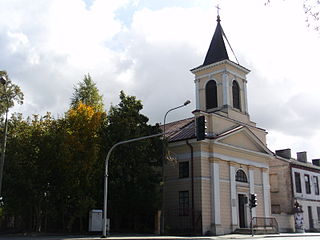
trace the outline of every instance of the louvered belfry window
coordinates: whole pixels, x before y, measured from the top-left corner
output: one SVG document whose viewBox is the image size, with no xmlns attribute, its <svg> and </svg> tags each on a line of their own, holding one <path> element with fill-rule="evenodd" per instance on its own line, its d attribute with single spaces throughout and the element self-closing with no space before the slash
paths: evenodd
<svg viewBox="0 0 320 240">
<path fill-rule="evenodd" d="M 206 93 L 206 109 L 210 109 L 218 107 L 217 94 L 217 86 L 215 81 L 214 80 L 210 80 L 206 85 L 206 89 L 205 87 Z"/>
<path fill-rule="evenodd" d="M 240 88 L 237 82 L 235 81 L 233 81 L 232 88 L 233 103 L 233 107 L 240 110 Z"/>
</svg>

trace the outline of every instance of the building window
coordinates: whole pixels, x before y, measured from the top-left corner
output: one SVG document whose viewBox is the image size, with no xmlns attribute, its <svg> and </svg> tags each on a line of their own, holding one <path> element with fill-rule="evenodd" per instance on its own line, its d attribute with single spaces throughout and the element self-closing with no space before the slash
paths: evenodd
<svg viewBox="0 0 320 240">
<path fill-rule="evenodd" d="M 189 176 L 189 162 L 180 162 L 179 165 L 179 178 L 188 178 Z"/>
<path fill-rule="evenodd" d="M 206 109 L 210 109 L 218 107 L 217 94 L 217 86 L 215 81 L 214 80 L 210 80 L 206 85 L 205 91 L 206 93 Z"/>
<path fill-rule="evenodd" d="M 179 216 L 188 216 L 189 214 L 189 191 L 180 191 L 179 194 Z"/>
<path fill-rule="evenodd" d="M 319 195 L 319 188 L 318 177 L 317 176 L 313 176 L 313 182 L 316 196 L 317 195 Z"/>
<path fill-rule="evenodd" d="M 317 207 L 317 212 L 318 222 L 320 222 L 320 207 Z"/>
<path fill-rule="evenodd" d="M 245 173 L 242 169 L 239 169 L 236 173 L 236 181 L 243 182 L 248 182 L 247 177 Z"/>
<path fill-rule="evenodd" d="M 294 173 L 295 179 L 295 185 L 296 191 L 297 193 L 301 193 L 302 192 L 301 187 L 301 182 L 300 173 L 296 172 Z"/>
<path fill-rule="evenodd" d="M 233 103 L 233 107 L 240 110 L 240 88 L 237 82 L 234 80 L 232 85 L 232 89 Z"/>
<path fill-rule="evenodd" d="M 305 184 L 306 192 L 308 194 L 312 193 L 311 192 L 310 177 L 308 174 L 307 174 L 304 175 L 305 180 Z"/>
</svg>

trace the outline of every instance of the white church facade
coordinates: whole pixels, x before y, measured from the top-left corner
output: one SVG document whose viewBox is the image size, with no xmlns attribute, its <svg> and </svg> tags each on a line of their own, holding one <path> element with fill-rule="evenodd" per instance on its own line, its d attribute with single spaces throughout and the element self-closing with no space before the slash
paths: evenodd
<svg viewBox="0 0 320 240">
<path fill-rule="evenodd" d="M 205 235 L 220 235 L 234 232 L 238 230 L 249 228 L 251 220 L 248 201 L 250 194 L 257 194 L 258 206 L 252 209 L 252 217 L 257 220 L 262 219 L 271 219 L 271 206 L 269 176 L 269 161 L 274 158 L 274 154 L 267 148 L 266 137 L 267 132 L 251 121 L 248 111 L 247 86 L 248 80 L 246 76 L 250 70 L 230 60 L 226 48 L 224 39 L 225 35 L 218 16 L 216 29 L 211 42 L 203 64 L 191 70 L 195 77 L 196 109 L 193 113 L 194 117 L 167 124 L 165 129 L 169 132 L 173 130 L 178 131 L 167 136 L 169 140 L 169 151 L 175 160 L 166 162 L 164 172 L 164 216 L 165 228 L 167 232 L 181 232 L 185 233 L 192 232 Z M 207 132 L 205 139 L 197 141 L 195 119 L 200 116 L 205 116 Z"/>
</svg>

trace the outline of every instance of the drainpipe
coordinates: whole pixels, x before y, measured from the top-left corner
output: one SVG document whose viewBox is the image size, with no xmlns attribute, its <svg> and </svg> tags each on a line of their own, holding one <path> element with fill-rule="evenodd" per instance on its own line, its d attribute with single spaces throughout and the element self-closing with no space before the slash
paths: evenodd
<svg viewBox="0 0 320 240">
<path fill-rule="evenodd" d="M 190 148 L 190 155 L 191 159 L 190 163 L 191 167 L 191 207 L 192 225 L 193 233 L 195 230 L 195 219 L 194 202 L 194 160 L 193 147 L 186 139 L 186 143 Z"/>
</svg>

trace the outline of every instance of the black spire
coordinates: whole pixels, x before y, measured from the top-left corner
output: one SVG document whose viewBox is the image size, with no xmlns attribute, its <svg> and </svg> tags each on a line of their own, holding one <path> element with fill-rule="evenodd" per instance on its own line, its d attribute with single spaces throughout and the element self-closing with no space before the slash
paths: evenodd
<svg viewBox="0 0 320 240">
<path fill-rule="evenodd" d="M 229 59 L 225 44 L 223 39 L 224 33 L 220 23 L 220 17 L 218 14 L 217 19 L 217 24 L 215 32 L 212 39 L 208 50 L 203 64 L 202 66 L 204 66 L 224 60 Z"/>
</svg>

